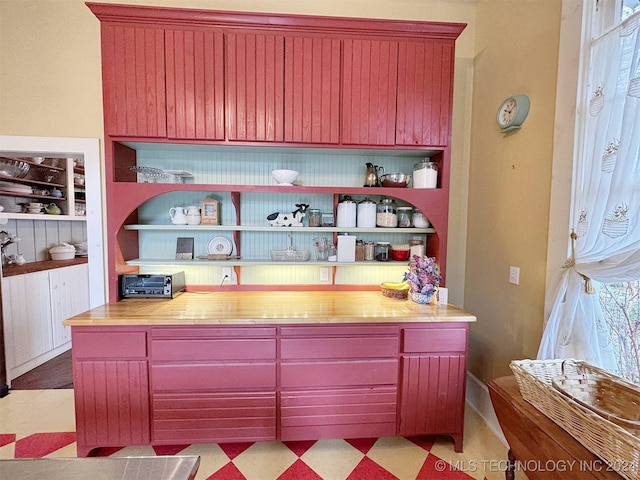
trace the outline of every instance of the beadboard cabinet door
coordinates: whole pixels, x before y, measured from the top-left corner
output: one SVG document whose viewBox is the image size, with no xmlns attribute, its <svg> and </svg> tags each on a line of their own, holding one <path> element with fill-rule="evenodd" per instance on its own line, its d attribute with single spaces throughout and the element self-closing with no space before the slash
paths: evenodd
<svg viewBox="0 0 640 480">
<path fill-rule="evenodd" d="M 235 31 L 226 35 L 226 94 L 227 136 L 230 141 L 283 141 L 284 134 L 284 36 L 258 31 Z"/>
<path fill-rule="evenodd" d="M 9 379 L 13 379 L 31 369 L 25 366 L 38 357 L 53 349 L 53 340 L 51 332 L 51 310 L 49 284 L 49 276 L 47 271 L 41 271 L 22 275 L 18 275 L 2 279 L 3 285 L 2 303 L 5 326 L 5 340 L 7 360 L 7 368 Z"/>
<path fill-rule="evenodd" d="M 89 309 L 89 290 L 88 285 L 89 279 L 88 264 L 81 264 L 49 271 L 49 277 L 51 297 L 52 330 L 53 340 L 53 345 L 55 348 L 71 341 L 71 328 L 61 324 L 65 319 L 83 312 Z"/>
<path fill-rule="evenodd" d="M 328 38 L 292 35 L 285 37 L 285 58 L 284 141 L 294 143 L 338 144 L 340 140 L 340 83 L 341 61 L 341 40 L 337 38 Z"/>
<path fill-rule="evenodd" d="M 397 105 L 396 128 L 396 145 L 417 146 L 445 146 L 449 144 L 451 123 L 453 77 L 454 42 L 433 40 L 426 42 L 399 42 Z"/>
<path fill-rule="evenodd" d="M 361 39 L 345 39 L 343 43 L 343 70 L 342 93 L 343 112 L 342 117 L 342 143 L 348 145 L 381 145 L 391 146 L 395 144 L 396 95 L 398 68 L 398 42 L 393 40 Z"/>
<path fill-rule="evenodd" d="M 170 139 L 225 140 L 224 123 L 224 40 L 222 31 L 213 29 L 197 29 L 167 28 L 165 32 L 166 46 L 166 85 L 167 107 L 167 132 Z"/>
<path fill-rule="evenodd" d="M 142 24 L 136 25 L 112 23 L 102 23 L 101 28 L 103 91 L 105 133 L 114 136 L 147 137 L 166 137 L 166 109 L 164 29 Z"/>
</svg>

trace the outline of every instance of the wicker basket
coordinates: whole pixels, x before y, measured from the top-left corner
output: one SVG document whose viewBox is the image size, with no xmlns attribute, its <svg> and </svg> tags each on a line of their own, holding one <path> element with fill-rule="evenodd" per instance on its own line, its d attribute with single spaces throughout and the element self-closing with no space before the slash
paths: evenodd
<svg viewBox="0 0 640 480">
<path fill-rule="evenodd" d="M 628 480 L 640 480 L 640 438 L 621 426 L 599 415 L 582 405 L 566 394 L 553 387 L 553 381 L 562 382 L 562 377 L 587 374 L 609 379 L 614 383 L 623 386 L 631 386 L 627 382 L 603 370 L 583 362 L 560 359 L 556 360 L 530 360 L 512 361 L 510 366 L 514 374 L 523 398 L 534 406 L 574 437 L 590 451 L 601 458 L 614 470 Z M 626 408 L 634 408 L 633 403 Z"/>
<path fill-rule="evenodd" d="M 395 289 L 387 287 L 382 283 L 380 286 L 382 294 L 386 297 L 396 299 L 405 300 L 408 298 L 409 288 L 401 289 Z"/>
</svg>

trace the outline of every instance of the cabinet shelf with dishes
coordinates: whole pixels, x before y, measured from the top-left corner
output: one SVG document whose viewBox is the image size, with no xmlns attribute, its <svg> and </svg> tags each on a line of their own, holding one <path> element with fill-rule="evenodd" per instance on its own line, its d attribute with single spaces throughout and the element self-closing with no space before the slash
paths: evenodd
<svg viewBox="0 0 640 480">
<path fill-rule="evenodd" d="M 199 290 L 220 288 L 219 269 L 231 266 L 235 274 L 232 282 L 225 283 L 224 288 L 245 289 L 256 288 L 252 281 L 265 281 L 266 273 L 255 273 L 257 268 L 269 272 L 269 267 L 276 267 L 281 271 L 295 270 L 312 272 L 295 284 L 318 290 L 353 288 L 375 288 L 379 280 L 400 279 L 408 261 L 374 261 L 332 262 L 315 260 L 315 239 L 322 236 L 337 246 L 338 234 L 348 234 L 366 242 L 388 241 L 392 245 L 407 245 L 410 240 L 422 239 L 429 256 L 435 256 L 443 265 L 445 256 L 447 211 L 442 208 L 448 199 L 445 177 L 437 188 L 385 187 L 362 187 L 367 161 L 382 165 L 390 172 L 408 172 L 427 156 L 444 165 L 446 153 L 439 150 L 420 151 L 344 150 L 330 152 L 301 148 L 250 148 L 234 150 L 215 146 L 169 144 L 127 144 L 114 142 L 114 181 L 110 182 L 111 231 L 115 231 L 113 244 L 121 254 L 121 266 L 118 273 L 130 272 L 149 273 L 153 271 L 186 270 L 188 286 Z M 432 225 L 427 228 L 369 228 L 325 226 L 309 227 L 306 218 L 302 227 L 269 226 L 266 216 L 274 212 L 290 212 L 301 202 L 337 217 L 337 207 L 346 195 L 358 202 L 368 199 L 378 204 L 383 197 L 395 200 L 397 205 L 419 209 Z M 169 214 L 170 208 L 197 205 L 208 196 L 220 201 L 222 224 L 190 225 L 172 225 Z M 276 185 L 270 172 L 282 164 L 282 157 L 291 157 L 286 166 L 300 171 L 300 178 L 292 185 Z M 178 167 L 190 173 L 189 183 L 174 183 L 170 177 L 150 179 L 141 173 L 148 167 L 160 171 Z M 221 236 L 233 246 L 233 252 L 223 260 L 211 258 L 207 242 Z M 178 238 L 193 238 L 194 248 L 190 259 L 175 260 Z M 274 252 L 290 251 L 292 236 L 295 251 L 309 260 L 300 261 L 297 257 L 280 259 Z M 328 283 L 318 284 L 319 268 L 330 271 Z M 312 165 L 323 165 L 324 171 L 312 170 Z M 275 155 L 276 160 L 264 160 Z"/>
<path fill-rule="evenodd" d="M 13 219 L 70 220 L 86 221 L 85 215 L 75 207 L 80 200 L 76 198 L 74 183 L 73 165 L 74 159 L 68 158 L 22 157 L 14 157 L 3 154 L 0 158 L 0 204 L 2 208 L 0 218 Z"/>
</svg>

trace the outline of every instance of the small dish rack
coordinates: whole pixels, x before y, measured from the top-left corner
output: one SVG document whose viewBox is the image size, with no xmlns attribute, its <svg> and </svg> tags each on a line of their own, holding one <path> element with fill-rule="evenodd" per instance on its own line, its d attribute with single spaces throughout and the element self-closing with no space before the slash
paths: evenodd
<svg viewBox="0 0 640 480">
<path fill-rule="evenodd" d="M 514 374 L 522 396 L 526 400 L 570 434 L 620 475 L 629 480 L 640 480 L 640 422 L 638 417 L 640 409 L 640 388 L 606 371 L 584 362 L 571 359 L 557 359 L 553 360 L 526 360 L 512 361 L 510 367 Z"/>
</svg>

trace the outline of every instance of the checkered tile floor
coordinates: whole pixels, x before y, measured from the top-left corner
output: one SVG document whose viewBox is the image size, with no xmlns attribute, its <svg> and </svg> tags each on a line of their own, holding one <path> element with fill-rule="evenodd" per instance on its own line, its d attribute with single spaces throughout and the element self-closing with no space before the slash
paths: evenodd
<svg viewBox="0 0 640 480">
<path fill-rule="evenodd" d="M 473 411 L 467 409 L 468 429 L 465 433 L 465 454 L 455 454 L 450 438 L 411 438 L 395 437 L 372 439 L 323 440 L 304 442 L 269 442 L 187 445 L 147 447 L 102 448 L 93 453 L 100 456 L 199 455 L 201 459 L 196 480 L 389 480 L 393 479 L 408 480 L 424 479 L 443 480 L 501 480 L 505 477 L 502 471 L 477 468 L 491 460 L 495 463 L 506 457 L 506 448 L 486 427 Z M 49 390 L 44 391 L 14 391 L 0 401 L 0 459 L 13 458 L 76 457 L 72 390 Z"/>
</svg>

